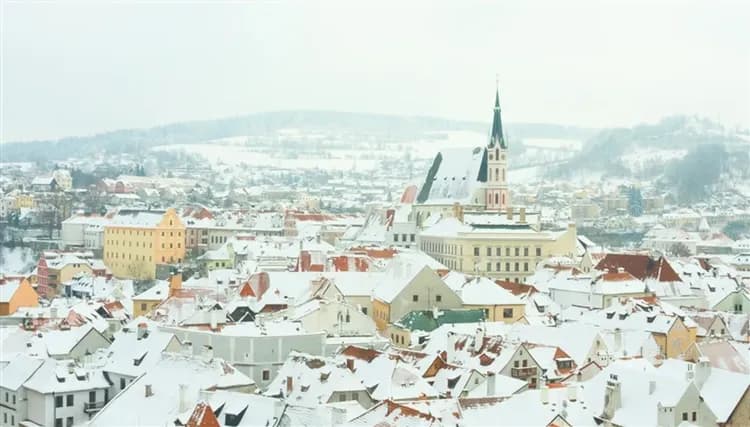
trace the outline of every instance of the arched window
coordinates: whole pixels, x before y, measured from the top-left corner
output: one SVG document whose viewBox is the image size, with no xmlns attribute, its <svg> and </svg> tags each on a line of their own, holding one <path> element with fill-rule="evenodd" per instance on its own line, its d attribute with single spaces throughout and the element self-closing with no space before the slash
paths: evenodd
<svg viewBox="0 0 750 427">
<path fill-rule="evenodd" d="M 499 196 L 497 192 L 495 195 L 495 204 L 497 205 L 499 202 Z"/>
<path fill-rule="evenodd" d="M 505 193 L 503 193 L 502 196 L 502 204 L 504 205 L 506 204 L 505 197 Z"/>
<path fill-rule="evenodd" d="M 505 169 L 503 169 L 502 172 L 502 181 L 504 182 L 506 178 L 505 177 Z"/>
<path fill-rule="evenodd" d="M 496 148 L 495 158 L 496 157 L 498 159 L 500 158 L 499 149 L 500 148 Z"/>
</svg>

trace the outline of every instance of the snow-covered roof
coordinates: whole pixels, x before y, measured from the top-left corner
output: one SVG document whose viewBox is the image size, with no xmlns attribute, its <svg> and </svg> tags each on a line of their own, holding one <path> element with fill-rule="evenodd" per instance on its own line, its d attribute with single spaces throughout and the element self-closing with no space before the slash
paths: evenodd
<svg viewBox="0 0 750 427">
<path fill-rule="evenodd" d="M 0 372 L 0 387 L 14 391 L 21 387 L 36 371 L 42 364 L 44 359 L 34 358 L 24 354 L 17 354 Z"/>
<path fill-rule="evenodd" d="M 181 401 L 186 402 L 187 411 L 191 412 L 199 396 L 201 390 L 214 389 L 222 390 L 253 386 L 254 382 L 225 361 L 217 358 L 206 360 L 196 357 L 170 353 L 163 353 L 160 360 L 144 375 L 140 376 L 114 397 L 90 422 L 90 426 L 133 425 L 164 425 L 172 422 L 185 411 L 180 411 Z M 145 391 L 148 386 L 153 394 L 147 397 Z M 181 387 L 183 395 L 181 400 L 180 392 Z"/>
<path fill-rule="evenodd" d="M 109 388 L 110 385 L 101 370 L 84 368 L 77 366 L 71 360 L 60 360 L 46 359 L 43 363 L 24 384 L 25 388 L 45 394 L 54 393 L 65 393 L 88 390 Z"/>
<path fill-rule="evenodd" d="M 16 280 L 6 282 L 5 284 L 0 284 L 0 303 L 8 303 L 12 298 L 18 289 L 20 285 L 20 281 Z"/>
<path fill-rule="evenodd" d="M 467 276 L 461 273 L 452 271 L 443 277 L 443 281 L 460 296 L 464 304 L 469 305 L 523 305 L 524 303 L 520 298 L 495 283 L 491 280 L 485 277 L 473 277 Z"/>
<path fill-rule="evenodd" d="M 456 202 L 464 204 L 473 204 L 476 190 L 484 184 L 480 180 L 480 170 L 482 166 L 485 151 L 481 146 L 472 148 L 455 148 L 441 150 L 433 163 L 433 167 L 437 166 L 437 170 L 428 174 L 418 196 L 418 202 L 422 204 L 452 204 Z"/>
</svg>

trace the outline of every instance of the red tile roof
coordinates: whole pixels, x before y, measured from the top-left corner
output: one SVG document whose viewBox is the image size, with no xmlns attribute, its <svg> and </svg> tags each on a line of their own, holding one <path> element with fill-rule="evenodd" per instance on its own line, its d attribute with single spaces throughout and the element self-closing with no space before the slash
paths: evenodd
<svg viewBox="0 0 750 427">
<path fill-rule="evenodd" d="M 616 271 L 620 268 L 641 280 L 648 278 L 652 278 L 664 282 L 682 281 L 679 276 L 664 257 L 660 257 L 655 259 L 643 254 L 608 254 L 594 267 L 598 270 L 607 271 Z"/>
</svg>

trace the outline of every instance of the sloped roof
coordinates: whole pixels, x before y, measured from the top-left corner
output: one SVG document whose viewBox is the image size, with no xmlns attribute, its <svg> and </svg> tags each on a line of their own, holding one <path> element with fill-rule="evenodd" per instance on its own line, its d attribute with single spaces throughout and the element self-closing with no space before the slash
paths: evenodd
<svg viewBox="0 0 750 427">
<path fill-rule="evenodd" d="M 485 320 L 484 311 L 479 308 L 474 310 L 441 310 L 436 313 L 430 310 L 412 311 L 403 316 L 396 324 L 396 325 L 409 330 L 418 330 L 430 332 L 445 324 L 479 322 Z"/>
<path fill-rule="evenodd" d="M 604 270 L 617 271 L 618 268 L 622 268 L 629 273 L 641 280 L 650 278 L 668 282 L 677 281 L 682 281 L 665 257 L 660 257 L 655 259 L 645 254 L 608 254 L 594 267 L 598 270 Z"/>
</svg>

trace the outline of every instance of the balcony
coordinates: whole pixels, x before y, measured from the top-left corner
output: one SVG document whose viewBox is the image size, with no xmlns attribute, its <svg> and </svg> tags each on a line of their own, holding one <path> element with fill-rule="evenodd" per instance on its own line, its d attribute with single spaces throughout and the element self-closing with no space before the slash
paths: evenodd
<svg viewBox="0 0 750 427">
<path fill-rule="evenodd" d="M 511 376 L 515 378 L 522 379 L 526 379 L 530 377 L 533 377 L 537 375 L 537 367 L 511 367 Z"/>
<path fill-rule="evenodd" d="M 84 412 L 89 413 L 95 413 L 102 409 L 105 406 L 106 402 L 104 401 L 100 401 L 96 402 L 85 402 L 84 405 Z"/>
</svg>

